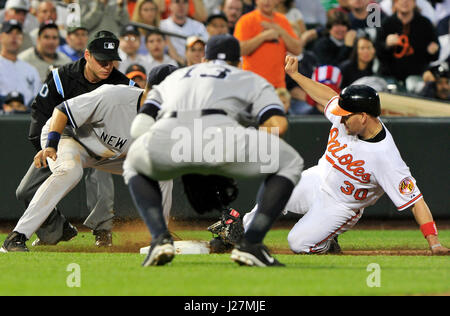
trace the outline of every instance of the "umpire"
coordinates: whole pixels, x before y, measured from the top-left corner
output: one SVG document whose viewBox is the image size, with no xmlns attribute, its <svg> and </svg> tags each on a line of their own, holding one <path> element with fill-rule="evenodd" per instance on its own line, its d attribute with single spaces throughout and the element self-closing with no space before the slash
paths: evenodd
<svg viewBox="0 0 450 316">
<path fill-rule="evenodd" d="M 106 31 L 100 31 L 95 34 L 85 50 L 84 57 L 77 61 L 52 70 L 31 106 L 31 123 L 28 137 L 37 151 L 41 151 L 40 138 L 42 128 L 51 116 L 55 107 L 64 101 L 85 93 L 90 92 L 105 84 L 116 84 L 135 85 L 133 81 L 114 68 L 113 62 L 121 60 L 118 54 L 119 40 L 113 33 Z M 95 236 L 95 245 L 100 246 L 112 246 L 112 228 L 114 213 L 113 209 L 114 197 L 114 187 L 111 174 L 106 173 L 93 169 L 89 169 L 86 178 L 87 206 L 91 213 L 83 224 L 92 229 Z M 36 233 L 38 238 L 32 245 L 55 244 L 61 241 L 67 241 L 77 236 L 77 231 L 59 211 L 55 208 L 46 221 Z M 33 163 L 22 180 L 16 192 L 17 199 L 25 202 L 26 208 L 41 184 L 52 174 L 48 167 L 37 169 Z"/>
</svg>

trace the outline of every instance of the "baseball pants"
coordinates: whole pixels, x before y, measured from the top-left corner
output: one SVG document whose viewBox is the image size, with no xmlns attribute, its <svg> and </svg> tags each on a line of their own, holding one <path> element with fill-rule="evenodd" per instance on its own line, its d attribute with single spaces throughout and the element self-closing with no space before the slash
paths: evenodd
<svg viewBox="0 0 450 316">
<path fill-rule="evenodd" d="M 124 172 L 122 168 L 124 158 L 120 158 L 112 160 L 105 159 L 100 161 L 90 156 L 88 153 L 78 142 L 71 138 L 62 138 L 58 146 L 57 157 L 56 162 L 51 159 L 47 159 L 49 167 L 52 173 L 37 190 L 27 209 L 15 227 L 14 231 L 25 234 L 28 240 L 44 222 L 61 199 L 76 186 L 82 177 L 84 168 L 94 168 L 102 171 L 120 175 Z M 164 214 L 170 213 L 172 188 L 172 181 L 168 181 L 160 184 L 163 195 Z"/>
<path fill-rule="evenodd" d="M 88 169 L 86 175 L 85 180 L 87 200 L 87 207 L 91 212 L 87 219 L 85 220 L 84 225 L 93 230 L 112 230 L 114 213 L 113 209 L 114 199 L 114 184 L 111 174 L 94 169 Z M 17 199 L 23 201 L 27 207 L 38 189 L 43 183 L 52 173 L 49 168 L 35 168 L 33 162 L 16 190 L 16 195 Z M 42 242 L 50 244 L 54 244 L 60 240 L 63 233 L 63 226 L 67 219 L 56 207 L 51 213 L 47 219 L 36 232 L 37 235 Z"/>
<path fill-rule="evenodd" d="M 284 215 L 288 212 L 299 214 L 303 214 L 303 216 L 294 226 L 288 234 L 288 242 L 291 249 L 294 253 L 324 253 L 329 249 L 331 240 L 336 236 L 341 234 L 353 227 L 363 215 L 363 209 L 353 210 L 337 202 L 328 194 L 322 190 L 320 186 L 321 182 L 318 167 L 316 166 L 302 172 L 301 180 L 295 188 L 285 208 Z M 248 228 L 256 211 L 256 205 L 253 210 L 245 215 L 243 220 L 245 230 Z"/>
</svg>

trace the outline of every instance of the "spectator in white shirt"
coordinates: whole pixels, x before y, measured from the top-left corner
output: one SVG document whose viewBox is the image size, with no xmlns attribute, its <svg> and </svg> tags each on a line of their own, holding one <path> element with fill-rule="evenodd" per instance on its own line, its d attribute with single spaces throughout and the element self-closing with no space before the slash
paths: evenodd
<svg viewBox="0 0 450 316">
<path fill-rule="evenodd" d="M 140 46 L 140 33 L 137 27 L 133 25 L 129 24 L 130 25 L 125 25 L 120 34 L 120 38 L 119 55 L 122 60 L 119 65 L 118 70 L 124 73 L 129 66 L 133 64 L 138 64 L 142 65 L 145 69 L 149 69 L 149 65 L 147 62 L 147 58 L 143 55 L 137 54 Z"/>
<path fill-rule="evenodd" d="M 0 52 L 0 105 L 3 99 L 11 92 L 20 92 L 24 97 L 24 103 L 28 106 L 37 94 L 38 94 L 42 84 L 38 72 L 34 67 L 27 63 L 18 59 L 17 56 L 23 41 L 22 25 L 17 20 L 8 20 L 10 21 L 3 22 L 0 34 L 1 51 Z"/>
<path fill-rule="evenodd" d="M 208 34 L 204 25 L 201 23 L 188 17 L 189 4 L 188 0 L 171 0 L 170 5 L 170 9 L 171 15 L 166 19 L 161 22 L 160 26 L 161 30 L 180 34 L 187 37 L 192 36 L 200 36 L 205 42 L 208 38 Z M 186 40 L 181 38 L 171 36 L 169 39 L 173 48 L 169 44 L 169 55 L 181 64 L 185 63 Z"/>
<path fill-rule="evenodd" d="M 157 30 L 148 33 L 146 37 L 146 46 L 149 53 L 145 56 L 146 60 L 146 64 L 149 66 L 146 69 L 148 74 L 153 68 L 162 64 L 170 64 L 175 66 L 179 66 L 177 62 L 165 53 L 166 39 L 164 34 Z"/>
</svg>

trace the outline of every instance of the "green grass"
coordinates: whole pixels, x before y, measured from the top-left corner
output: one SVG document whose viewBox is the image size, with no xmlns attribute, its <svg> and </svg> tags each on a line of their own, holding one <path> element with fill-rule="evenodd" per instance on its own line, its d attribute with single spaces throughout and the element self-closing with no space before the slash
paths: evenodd
<svg viewBox="0 0 450 316">
<path fill-rule="evenodd" d="M 241 267 L 230 261 L 229 254 L 219 255 L 178 255 L 170 265 L 160 267 L 142 268 L 140 265 L 144 257 L 134 253 L 94 253 L 66 252 L 72 249 L 92 251 L 93 236 L 87 233 L 81 233 L 75 240 L 53 247 L 36 247 L 29 253 L 0 254 L 0 263 L 3 271 L 0 275 L 0 295 L 149 295 L 226 296 L 231 295 L 246 296 L 335 295 L 395 295 L 450 294 L 450 257 L 412 256 L 358 256 L 334 255 L 320 256 L 276 255 L 279 260 L 287 265 L 285 268 L 259 268 Z M 340 236 L 340 244 L 344 250 L 396 249 L 427 249 L 426 242 L 418 231 L 375 231 L 355 230 Z M 287 248 L 286 242 L 287 230 L 273 230 L 267 235 L 266 242 L 271 248 Z M 69 288 L 66 282 L 73 271 L 66 271 L 70 263 L 76 263 L 80 266 L 81 288 Z M 380 265 L 380 287 L 368 287 L 366 280 L 372 272 L 366 269 L 371 262 Z M 181 231 L 176 234 L 184 239 L 209 239 L 211 235 L 203 231 Z M 114 239 L 116 245 L 130 244 L 130 233 L 115 233 Z M 450 230 L 440 230 L 440 239 L 447 247 L 450 243 Z M 138 242 L 133 246 L 144 246 L 147 233 L 136 233 Z M 2 234 L 0 238 L 2 242 L 7 235 Z"/>
</svg>

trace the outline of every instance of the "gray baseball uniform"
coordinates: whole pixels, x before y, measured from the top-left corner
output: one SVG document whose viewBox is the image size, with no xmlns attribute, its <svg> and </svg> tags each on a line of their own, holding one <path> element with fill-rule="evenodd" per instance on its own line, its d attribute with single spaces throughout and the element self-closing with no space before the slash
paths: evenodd
<svg viewBox="0 0 450 316">
<path fill-rule="evenodd" d="M 23 234 L 29 239 L 45 220 L 56 205 L 80 180 L 83 174 L 83 168 L 94 168 L 116 174 L 122 174 L 122 163 L 131 143 L 130 128 L 132 121 L 136 116 L 143 90 L 135 87 L 106 84 L 91 92 L 81 95 L 64 102 L 57 107 L 68 116 L 68 124 L 58 145 L 56 160 L 48 159 L 48 163 L 52 174 L 41 186 L 37 191 L 30 204 L 14 230 Z M 168 214 L 171 204 L 172 182 L 161 183 L 164 202 L 164 213 Z M 41 141 L 42 147 L 45 149 L 51 118 L 42 130 Z"/>
<path fill-rule="evenodd" d="M 135 141 L 130 148 L 124 167 L 124 175 L 126 182 L 139 173 L 156 180 L 168 180 L 187 173 L 216 174 L 236 178 L 245 178 L 259 176 L 263 173 L 282 175 L 296 184 L 299 180 L 302 162 L 301 158 L 296 151 L 279 137 L 257 129 L 241 127 L 242 118 L 252 118 L 256 126 L 273 109 L 284 111 L 283 107 L 274 89 L 265 79 L 250 72 L 244 71 L 220 61 L 216 60 L 175 71 L 158 86 L 154 86 L 148 95 L 146 101 L 161 109 L 159 115 L 160 119 L 152 126 L 150 130 Z M 211 110 L 224 110 L 223 114 L 211 113 Z"/>
</svg>

